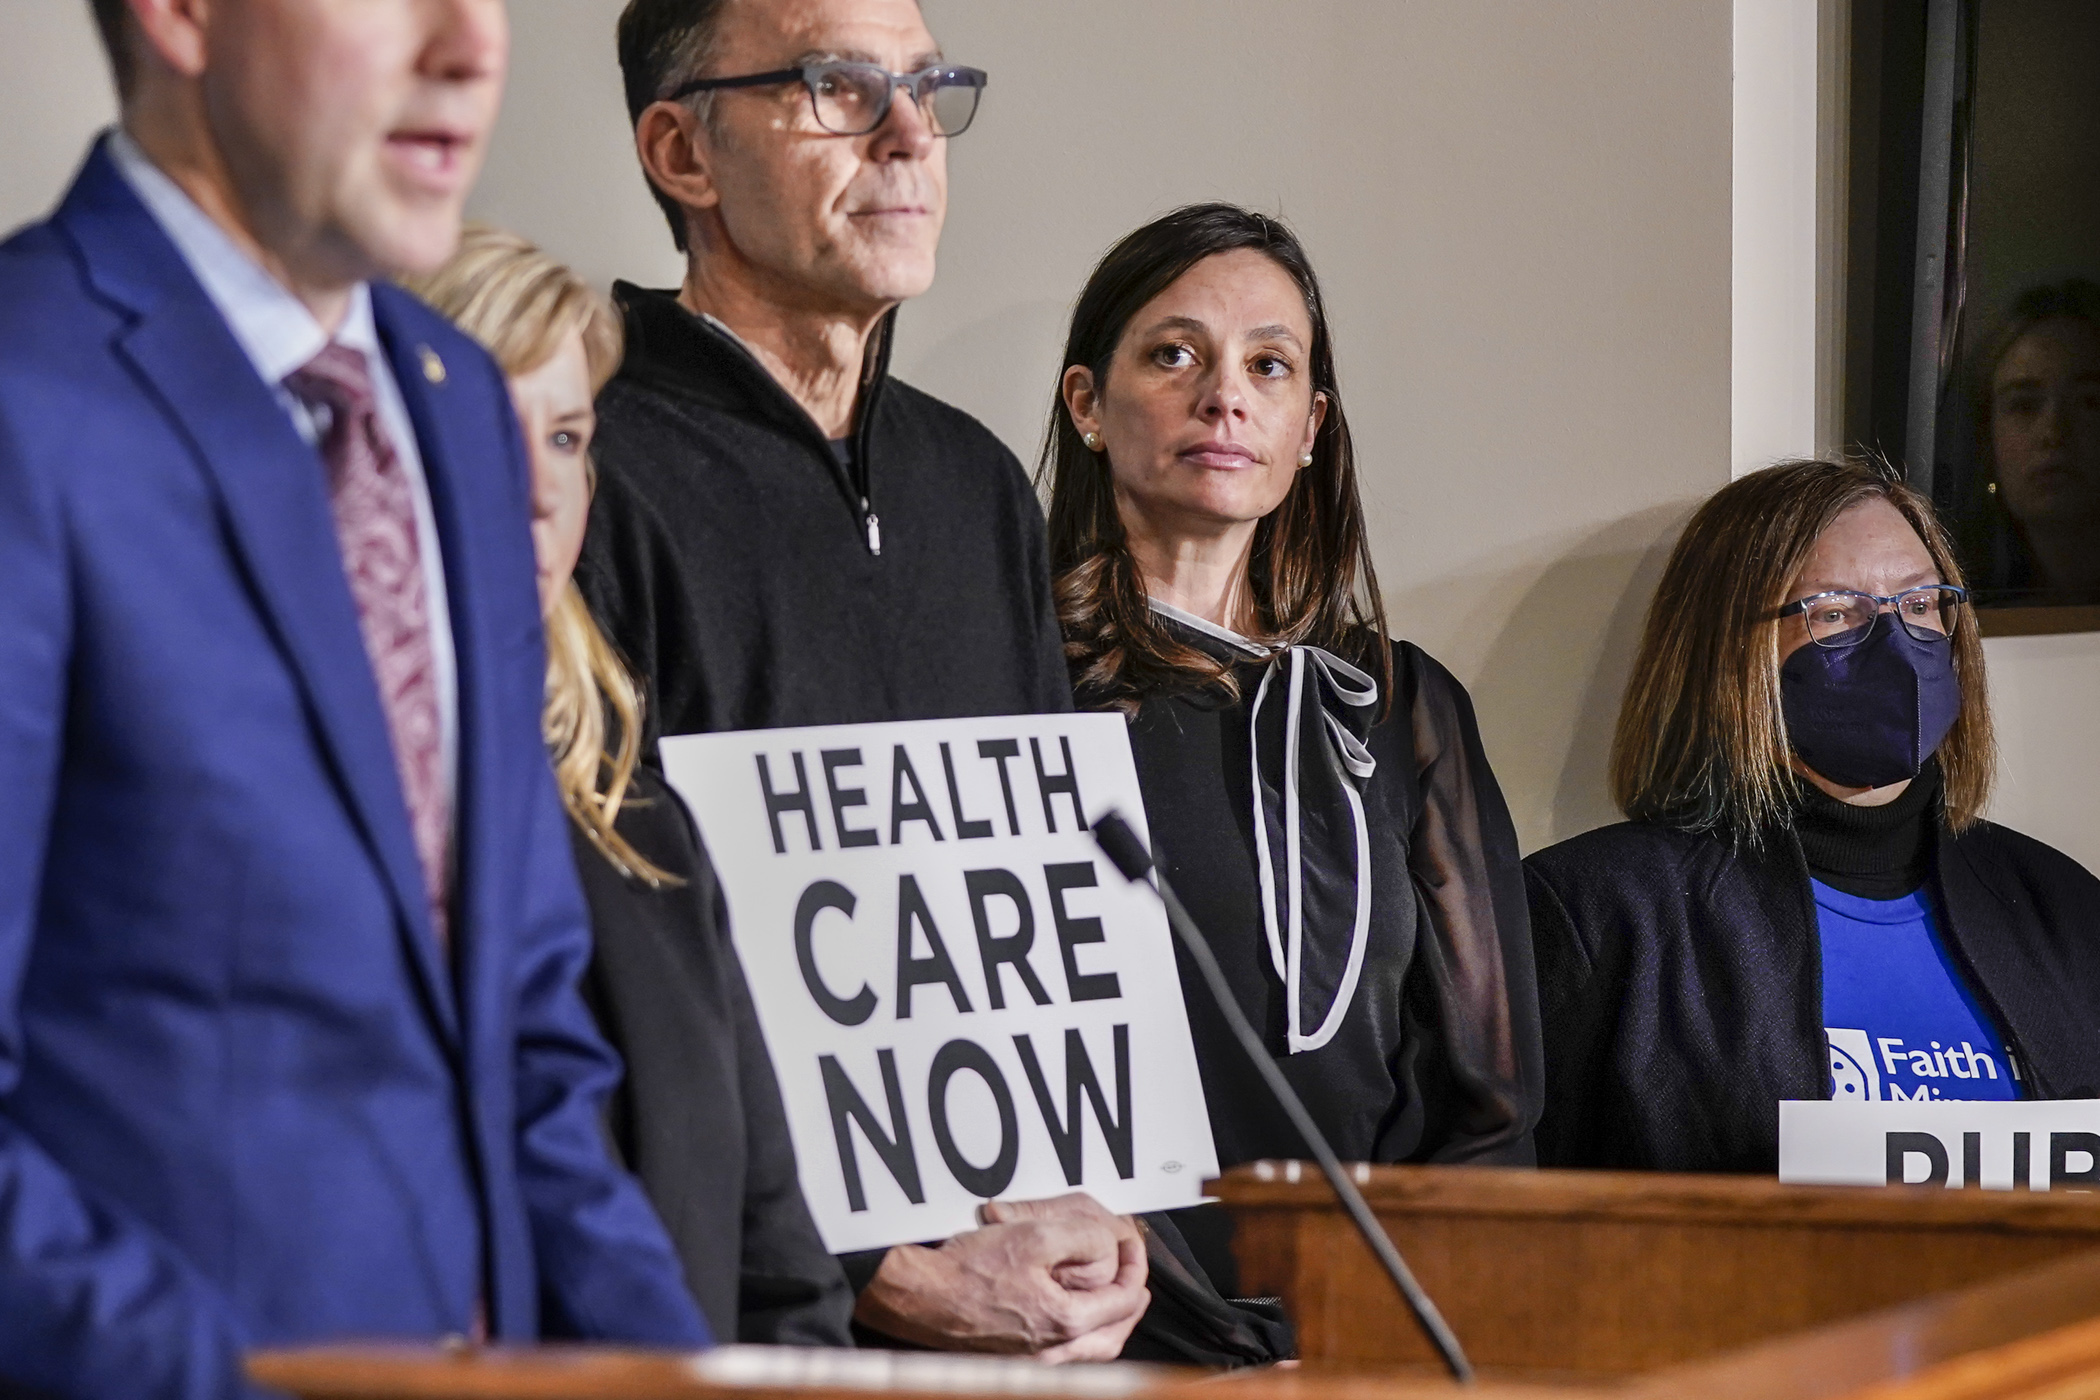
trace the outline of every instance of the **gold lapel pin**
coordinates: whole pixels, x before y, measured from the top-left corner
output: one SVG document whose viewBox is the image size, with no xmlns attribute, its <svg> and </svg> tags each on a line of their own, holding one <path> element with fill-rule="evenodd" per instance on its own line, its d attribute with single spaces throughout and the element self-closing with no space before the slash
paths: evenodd
<svg viewBox="0 0 2100 1400">
<path fill-rule="evenodd" d="M 441 385 L 446 381 L 447 371 L 443 361 L 436 352 L 427 346 L 420 346 L 419 351 L 421 367 L 425 378 L 431 385 Z"/>
</svg>

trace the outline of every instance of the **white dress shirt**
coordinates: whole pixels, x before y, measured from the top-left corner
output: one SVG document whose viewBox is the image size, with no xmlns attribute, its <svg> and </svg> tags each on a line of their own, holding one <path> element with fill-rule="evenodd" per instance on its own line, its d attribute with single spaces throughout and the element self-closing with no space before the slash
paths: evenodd
<svg viewBox="0 0 2100 1400">
<path fill-rule="evenodd" d="M 271 387 L 303 439 L 317 447 L 323 429 L 310 408 L 285 386 L 284 380 L 326 348 L 331 338 L 306 307 L 248 255 L 164 173 L 159 170 L 128 135 L 119 128 L 111 133 L 110 150 L 118 169 L 183 257 L 264 383 Z M 348 314 L 332 340 L 364 355 L 374 389 L 376 409 L 410 482 L 419 552 L 426 585 L 430 636 L 441 727 L 441 763 L 448 806 L 456 811 L 458 732 L 457 674 L 445 576 L 430 494 L 413 424 L 377 334 L 368 285 L 359 282 L 352 291 Z"/>
</svg>

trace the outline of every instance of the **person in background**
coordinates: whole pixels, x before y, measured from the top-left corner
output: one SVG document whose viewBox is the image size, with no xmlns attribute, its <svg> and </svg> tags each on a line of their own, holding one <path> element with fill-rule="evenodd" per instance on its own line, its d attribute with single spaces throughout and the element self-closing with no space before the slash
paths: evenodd
<svg viewBox="0 0 2100 1400">
<path fill-rule="evenodd" d="M 330 1340 L 577 1337 L 695 1347 L 709 1336 L 644 1192 L 608 1159 L 598 1118 L 617 1071 L 577 990 L 589 934 L 538 727 L 542 663 L 521 449 L 499 371 L 476 345 L 383 278 L 435 267 L 450 255 L 499 102 L 508 40 L 501 0 L 343 5 L 316 0 L 96 0 L 122 110 L 53 216 L 0 246 L 0 1160 L 0 1392 L 73 1397 L 220 1397 L 243 1393 L 247 1349 Z"/>
<path fill-rule="evenodd" d="M 1924 499 L 1874 464 L 1797 460 L 1735 480 L 1699 508 L 1674 550 L 1650 609 L 1613 744 L 1613 794 L 1630 819 L 1538 852 L 1526 861 L 1546 1034 L 1547 1103 L 1537 1134 L 1542 1165 L 1771 1173 L 1778 1163 L 1778 1101 L 2093 1097 L 2100 1087 L 2100 882 L 2060 852 L 1982 819 L 1995 763 L 1981 643 L 1946 536 Z"/>
<path fill-rule="evenodd" d="M 646 735 L 1068 710 L 1071 705 L 1050 598 L 1040 510 L 1018 461 L 979 423 L 888 374 L 891 313 L 930 285 L 946 204 L 947 141 L 968 129 L 986 76 L 946 61 L 912 0 L 631 0 L 619 20 L 618 49 L 640 162 L 688 265 L 683 287 L 669 292 L 618 285 L 628 356 L 598 402 L 600 480 L 576 577 L 585 599 L 643 685 Z M 845 1257 L 863 1335 L 940 1348 L 1019 1352 L 1065 1361 L 1117 1356 L 1147 1307 L 1145 1252 L 1137 1228 L 1082 1197 L 1030 1211 L 1069 1213 L 1066 1221 L 1003 1218 L 931 1248 L 911 1245 Z"/>
<path fill-rule="evenodd" d="M 750 1343 L 850 1346 L 851 1293 L 836 1260 L 825 1250 L 802 1195 L 779 1089 L 726 923 L 726 908 L 685 806 L 658 776 L 638 763 L 641 736 L 639 688 L 599 631 L 572 581 L 592 489 L 593 399 L 621 361 L 621 324 L 609 305 L 574 274 L 516 235 L 470 225 L 454 258 L 410 287 L 490 350 L 507 377 L 532 468 L 533 536 L 548 643 L 544 727 L 591 915 L 594 945 L 584 993 L 628 1071 L 610 1104 L 611 1139 L 656 1203 L 683 1262 L 686 1281 L 718 1337 Z"/>
<path fill-rule="evenodd" d="M 1978 458 L 1987 468 L 1982 495 L 1966 502 L 1960 513 L 1962 554 L 1992 602 L 2086 604 L 2100 602 L 2100 285 L 2075 279 L 2029 290 L 2015 300 L 2002 324 L 1983 340 L 1968 377 L 1978 425 Z"/>
<path fill-rule="evenodd" d="M 1522 876 L 1515 835 L 1462 685 L 1414 644 L 1387 640 L 1321 291 L 1301 243 L 1280 221 L 1227 204 L 1178 209 L 1124 238 L 1096 267 L 1075 308 L 1040 477 L 1050 493 L 1049 535 L 1066 648 L 1081 705 L 1125 712 L 1159 865 L 1213 944 L 1239 1001 L 1343 1160 L 1528 1163 L 1541 1088 L 1539 1033 Z M 1193 968 L 1180 969 L 1220 1165 L 1306 1154 L 1305 1144 L 1260 1083 Z M 1199 1213 L 1183 1219 L 1208 1268 L 1232 1276 L 1222 1237 Z"/>
</svg>

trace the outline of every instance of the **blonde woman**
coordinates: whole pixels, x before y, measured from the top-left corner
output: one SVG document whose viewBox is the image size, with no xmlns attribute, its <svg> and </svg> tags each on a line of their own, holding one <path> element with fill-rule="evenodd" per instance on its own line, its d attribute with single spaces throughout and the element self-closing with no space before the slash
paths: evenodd
<svg viewBox="0 0 2100 1400">
<path fill-rule="evenodd" d="M 1545 1028 L 1547 1102 L 1537 1136 L 1541 1165 L 1771 1173 L 1776 1165 L 1779 1100 L 2081 1098 L 2100 1092 L 2100 1044 L 2092 1030 L 2100 995 L 2100 883 L 2063 853 L 1982 819 L 1994 760 L 1980 640 L 1949 543 L 1926 500 L 1872 465 L 1803 460 L 1754 473 L 1720 490 L 1692 518 L 1658 586 L 1620 716 L 1613 762 L 1615 799 L 1631 819 L 1540 851 L 1526 862 Z"/>
<path fill-rule="evenodd" d="M 570 579 L 580 549 L 593 485 L 589 461 L 594 396 L 619 365 L 622 332 L 612 310 L 582 280 L 519 237 L 471 227 L 453 261 L 413 288 L 487 347 L 505 370 L 533 469 L 533 527 L 548 651 L 543 727 L 568 812 L 596 941 L 584 991 L 629 1071 L 611 1109 L 610 1136 L 651 1195 L 679 1250 L 689 1285 L 721 1340 L 848 1346 L 852 1296 L 837 1262 L 825 1251 L 803 1199 L 776 1081 L 731 942 L 719 890 L 685 809 L 659 779 L 637 763 L 642 721 L 636 685 L 599 631 Z"/>
</svg>

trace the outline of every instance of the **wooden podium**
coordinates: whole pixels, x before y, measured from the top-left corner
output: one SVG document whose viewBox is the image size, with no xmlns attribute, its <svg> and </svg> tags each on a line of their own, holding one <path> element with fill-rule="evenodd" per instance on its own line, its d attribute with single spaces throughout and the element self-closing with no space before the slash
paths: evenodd
<svg viewBox="0 0 2100 1400">
<path fill-rule="evenodd" d="M 2100 1195 L 1907 1188 L 1798 1187 L 1767 1178 L 1466 1168 L 1358 1168 L 1357 1184 L 1479 1367 L 1501 1373 L 1593 1378 L 1645 1372 L 1957 1289 L 2086 1251 L 2100 1264 Z M 1297 1324 L 1306 1361 L 1427 1365 L 1435 1359 L 1327 1186 L 1310 1163 L 1258 1163 L 1234 1171 L 1212 1188 L 1234 1214 L 1242 1292 L 1283 1297 Z"/>
<path fill-rule="evenodd" d="M 2100 1400 L 2100 1194 L 1787 1187 L 1768 1179 L 1450 1168 L 1357 1168 L 1360 1187 L 1480 1368 L 1483 1400 L 1602 1400 Z M 1083 1400 L 1386 1400 L 1452 1395 L 1399 1299 L 1312 1166 L 1265 1162 L 1232 1171 L 1213 1188 L 1235 1217 L 1242 1292 L 1281 1296 L 1300 1326 L 1304 1368 L 1207 1378 L 1166 1371 L 1126 1372 L 1063 1392 Z M 876 1380 L 818 1371 L 774 1377 L 703 1374 L 680 1359 L 578 1348 L 455 1354 L 350 1349 L 262 1354 L 250 1366 L 260 1382 L 314 1400 L 806 1400 L 846 1400 L 878 1389 L 900 1396 L 1029 1394 L 1053 1400 L 1061 1385 L 1044 1369 L 930 1372 L 903 1365 Z"/>
</svg>

